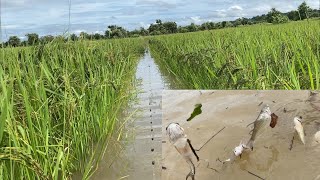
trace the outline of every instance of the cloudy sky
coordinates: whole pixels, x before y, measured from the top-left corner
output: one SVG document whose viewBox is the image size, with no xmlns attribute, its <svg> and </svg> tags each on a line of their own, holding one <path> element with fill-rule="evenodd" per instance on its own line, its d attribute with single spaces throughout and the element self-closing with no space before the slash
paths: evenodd
<svg viewBox="0 0 320 180">
<path fill-rule="evenodd" d="M 156 19 L 160 19 L 164 21 L 174 21 L 181 25 L 189 24 L 192 22 L 199 24 L 208 21 L 216 22 L 226 20 L 233 20 L 239 17 L 250 17 L 266 13 L 273 7 L 283 12 L 286 12 L 295 9 L 301 4 L 303 0 L 195 0 L 99 0 L 71 0 L 71 24 L 69 27 L 69 0 L 1 0 L 1 14 L 3 39 L 7 39 L 9 36 L 16 35 L 23 38 L 26 33 L 34 32 L 43 35 L 50 34 L 54 35 L 61 34 L 67 31 L 78 34 L 82 31 L 103 33 L 107 26 L 114 24 L 122 26 L 130 30 L 141 27 L 148 27 L 148 24 L 154 23 Z M 319 9 L 319 0 L 306 0 L 307 4 L 315 9 Z"/>
</svg>

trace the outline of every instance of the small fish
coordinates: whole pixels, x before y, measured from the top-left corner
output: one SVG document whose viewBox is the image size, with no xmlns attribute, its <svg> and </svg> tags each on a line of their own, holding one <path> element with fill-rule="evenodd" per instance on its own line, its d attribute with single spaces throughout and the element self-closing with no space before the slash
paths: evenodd
<svg viewBox="0 0 320 180">
<path fill-rule="evenodd" d="M 202 104 L 196 104 L 194 110 L 190 116 L 187 120 L 187 121 L 191 121 L 194 117 L 202 113 L 201 106 L 202 108 Z"/>
<path fill-rule="evenodd" d="M 177 139 L 187 136 L 184 133 L 184 129 L 178 124 L 180 123 L 170 123 L 166 128 L 166 132 L 169 137 L 169 139 L 171 143 L 175 143 Z"/>
<path fill-rule="evenodd" d="M 233 153 L 234 151 L 234 155 L 236 156 L 240 156 L 241 159 L 241 156 L 245 148 L 245 143 L 244 145 L 241 141 L 239 145 L 240 146 L 235 147 Z"/>
<path fill-rule="evenodd" d="M 303 127 L 301 123 L 302 118 L 301 116 L 299 117 L 294 117 L 294 128 L 299 136 L 302 143 L 305 144 L 305 136 Z"/>
<path fill-rule="evenodd" d="M 190 168 L 190 172 L 187 174 L 186 178 L 187 180 L 190 176 L 192 180 L 194 180 L 195 176 L 195 168 L 194 164 L 192 160 L 192 155 L 196 155 L 195 156 L 199 162 L 199 158 L 191 144 L 191 142 L 184 133 L 184 129 L 177 123 L 171 123 L 166 127 L 166 131 L 169 136 L 169 139 L 176 149 L 184 158 L 188 164 Z"/>
<path fill-rule="evenodd" d="M 247 143 L 245 147 L 246 148 L 251 148 L 252 151 L 253 149 L 253 144 L 257 137 L 263 133 L 263 130 L 270 125 L 271 119 L 271 111 L 269 106 L 267 105 L 265 105 L 262 109 L 259 115 L 256 120 L 255 120 L 253 124 L 254 124 L 254 130 L 253 128 L 251 137 Z"/>
<path fill-rule="evenodd" d="M 222 162 L 224 163 L 229 162 L 234 163 L 232 162 L 236 159 L 235 158 L 239 156 L 241 159 L 241 156 L 244 150 L 247 149 L 245 144 L 241 141 L 239 145 L 234 148 L 233 153 L 231 157 L 232 158 L 227 159 L 224 161 Z"/>
</svg>

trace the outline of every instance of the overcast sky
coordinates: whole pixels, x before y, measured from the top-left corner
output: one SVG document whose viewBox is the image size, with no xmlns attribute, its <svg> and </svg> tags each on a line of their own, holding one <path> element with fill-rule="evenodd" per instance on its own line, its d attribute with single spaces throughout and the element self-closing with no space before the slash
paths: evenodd
<svg viewBox="0 0 320 180">
<path fill-rule="evenodd" d="M 71 0 L 71 23 L 69 32 L 78 34 L 82 31 L 103 33 L 106 29 L 108 25 L 116 24 L 124 27 L 130 30 L 141 27 L 148 27 L 149 23 L 154 23 L 156 19 L 160 19 L 164 21 L 174 21 L 181 25 L 189 24 L 192 22 L 199 24 L 208 21 L 216 22 L 226 20 L 233 20 L 239 17 L 250 17 L 266 13 L 273 7 L 283 12 L 286 12 L 297 8 L 304 0 L 195 0 L 104 0 L 96 0 L 92 1 L 82 0 Z M 1 0 L 1 13 L 3 37 L 5 39 L 13 35 L 23 38 L 25 34 L 34 32 L 40 34 L 41 36 L 49 34 L 56 35 L 61 34 L 68 30 L 69 14 L 69 0 Z M 306 0 L 307 4 L 315 9 L 319 9 L 319 0 Z"/>
</svg>

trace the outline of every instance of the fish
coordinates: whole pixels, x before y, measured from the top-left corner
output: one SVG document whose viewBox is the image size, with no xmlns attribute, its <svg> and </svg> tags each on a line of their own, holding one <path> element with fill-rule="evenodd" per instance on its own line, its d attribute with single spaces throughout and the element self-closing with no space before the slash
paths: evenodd
<svg viewBox="0 0 320 180">
<path fill-rule="evenodd" d="M 314 140 L 316 143 L 320 143 L 320 131 L 319 131 L 317 132 L 316 132 L 314 136 Z"/>
<path fill-rule="evenodd" d="M 242 140 L 239 145 L 235 147 L 233 152 L 236 157 L 239 156 L 240 156 L 240 159 L 243 152 L 245 149 L 245 144 L 243 144 Z"/>
<path fill-rule="evenodd" d="M 231 158 L 224 160 L 223 163 L 229 162 L 233 163 L 233 162 L 236 158 L 237 157 L 239 156 L 241 159 L 241 156 L 244 150 L 247 149 L 245 144 L 241 141 L 239 145 L 234 148 L 233 153 L 231 157 Z"/>
<path fill-rule="evenodd" d="M 301 115 L 300 117 L 294 117 L 294 128 L 297 133 L 299 136 L 302 143 L 305 144 L 305 135 L 303 127 L 301 123 L 302 119 Z"/>
<path fill-rule="evenodd" d="M 199 161 L 199 157 L 196 153 L 192 145 L 190 140 L 188 139 L 186 134 L 184 133 L 184 129 L 178 124 L 180 123 L 170 123 L 166 128 L 167 135 L 169 136 L 169 140 L 174 146 L 181 156 L 185 159 L 188 164 L 190 168 L 190 172 L 187 174 L 186 179 L 187 180 L 190 176 L 192 180 L 196 179 L 195 178 L 195 168 L 194 164 L 192 160 L 193 154 L 196 158 L 198 162 Z"/>
<path fill-rule="evenodd" d="M 166 132 L 169 137 L 169 141 L 172 143 L 175 143 L 179 138 L 186 137 L 185 133 L 184 135 L 184 129 L 178 124 L 180 123 L 170 123 L 166 128 Z"/>
<path fill-rule="evenodd" d="M 265 129 L 270 125 L 271 121 L 271 111 L 269 105 L 265 105 L 261 110 L 260 113 L 257 118 L 253 123 L 254 124 L 254 128 L 253 128 L 251 137 L 247 143 L 244 147 L 247 148 L 251 148 L 249 149 L 253 150 L 253 144 L 257 137 L 262 134 Z"/>
<path fill-rule="evenodd" d="M 230 162 L 232 163 L 235 159 L 236 157 L 240 156 L 241 159 L 241 156 L 244 150 L 247 149 L 245 145 L 245 144 L 242 143 L 242 140 L 239 145 L 234 148 L 233 153 L 231 158 L 227 159 L 224 161 L 223 162 L 223 163 Z"/>
<path fill-rule="evenodd" d="M 187 120 L 187 121 L 191 121 L 194 117 L 202 113 L 201 106 L 202 108 L 202 104 L 196 104 L 194 110 L 190 116 Z"/>
</svg>

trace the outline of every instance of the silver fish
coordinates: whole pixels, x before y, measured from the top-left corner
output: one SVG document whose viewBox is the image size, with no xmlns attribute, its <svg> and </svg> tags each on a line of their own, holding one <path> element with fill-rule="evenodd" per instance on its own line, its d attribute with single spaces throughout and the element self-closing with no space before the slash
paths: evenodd
<svg viewBox="0 0 320 180">
<path fill-rule="evenodd" d="M 191 142 L 184 133 L 184 129 L 177 123 L 171 123 L 167 126 L 166 131 L 169 137 L 170 142 L 173 144 L 176 149 L 184 158 L 188 164 L 190 168 L 190 171 L 186 177 L 186 180 L 187 180 L 190 176 L 192 180 L 196 179 L 195 178 L 195 168 L 194 164 L 192 160 L 192 154 L 193 156 L 194 154 L 199 162 L 199 158 L 191 144 Z"/>
<path fill-rule="evenodd" d="M 301 116 L 299 117 L 294 117 L 294 128 L 297 133 L 299 136 L 302 143 L 305 144 L 305 138 L 304 129 L 301 123 L 302 118 Z"/>
<path fill-rule="evenodd" d="M 262 109 L 259 115 L 256 120 L 255 120 L 253 124 L 254 124 L 254 130 L 253 128 L 251 137 L 247 143 L 245 147 L 247 148 L 251 148 L 252 151 L 253 149 L 253 144 L 257 137 L 262 134 L 265 129 L 270 125 L 271 119 L 271 114 L 272 114 L 269 106 L 267 105 L 265 105 Z"/>
<path fill-rule="evenodd" d="M 315 142 L 320 143 L 320 131 L 319 131 L 315 133 L 314 138 Z"/>
</svg>

